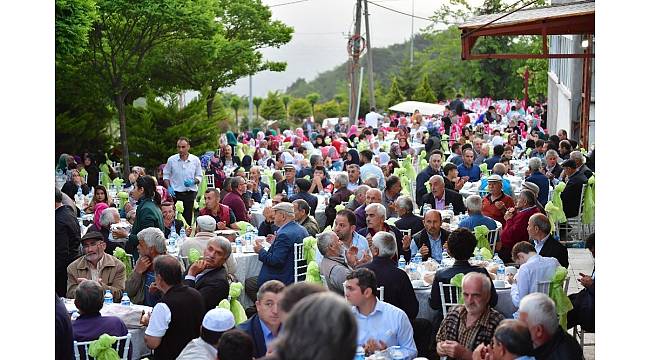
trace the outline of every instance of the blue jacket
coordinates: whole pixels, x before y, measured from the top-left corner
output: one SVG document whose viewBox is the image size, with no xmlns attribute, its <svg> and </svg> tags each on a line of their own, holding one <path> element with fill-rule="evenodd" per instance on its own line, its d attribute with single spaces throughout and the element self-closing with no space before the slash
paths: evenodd
<svg viewBox="0 0 650 360">
<path fill-rule="evenodd" d="M 468 176 L 470 182 L 474 182 L 480 180 L 481 174 L 480 170 L 478 166 L 474 164 L 469 168 L 467 168 L 465 164 L 461 162 L 461 164 L 457 166 L 459 177 Z"/>
<path fill-rule="evenodd" d="M 289 200 L 292 202 L 297 199 L 301 199 L 306 201 L 310 207 L 310 215 L 315 216 L 316 214 L 316 210 L 318 203 L 318 198 L 314 195 L 311 194 L 307 192 L 300 191 L 292 196 Z"/>
<path fill-rule="evenodd" d="M 258 278 L 258 283 L 260 286 L 269 280 L 278 280 L 288 285 L 294 282 L 294 249 L 293 247 L 295 243 L 302 243 L 304 238 L 310 236 L 305 228 L 293 221 L 291 221 L 281 228 L 276 233 L 276 237 L 268 251 L 263 249 L 258 253 L 258 258 L 262 265 Z"/>
<path fill-rule="evenodd" d="M 533 183 L 539 187 L 539 193 L 537 198 L 541 205 L 545 206 L 548 201 L 549 195 L 549 179 L 542 173 L 537 171 L 525 179 L 525 181 Z"/>
<path fill-rule="evenodd" d="M 254 348 L 253 354 L 254 358 L 260 358 L 264 357 L 267 351 L 266 344 L 264 338 L 263 331 L 261 327 L 260 320 L 257 313 L 251 317 L 251 318 L 244 322 L 238 325 L 237 328 L 245 332 L 250 335 L 253 341 Z"/>
</svg>

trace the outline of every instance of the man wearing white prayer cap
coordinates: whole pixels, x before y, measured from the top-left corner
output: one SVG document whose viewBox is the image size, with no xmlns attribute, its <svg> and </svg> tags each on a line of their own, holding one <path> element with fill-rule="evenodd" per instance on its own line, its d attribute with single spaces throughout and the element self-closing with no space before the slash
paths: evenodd
<svg viewBox="0 0 650 360">
<path fill-rule="evenodd" d="M 234 328 L 235 324 L 235 320 L 233 314 L 228 310 L 221 308 L 216 308 L 207 312 L 203 318 L 200 337 L 196 338 L 189 342 L 177 358 L 177 360 L 204 359 L 217 359 L 217 344 L 222 334 L 227 331 Z"/>
</svg>

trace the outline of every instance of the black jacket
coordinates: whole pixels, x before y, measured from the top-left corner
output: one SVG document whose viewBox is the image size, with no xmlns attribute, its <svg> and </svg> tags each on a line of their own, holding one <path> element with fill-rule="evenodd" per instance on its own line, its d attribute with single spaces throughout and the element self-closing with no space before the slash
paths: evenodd
<svg viewBox="0 0 650 360">
<path fill-rule="evenodd" d="M 184 228 L 184 225 L 182 221 L 177 219 L 172 220 L 174 221 L 175 231 L 177 235 L 180 235 L 180 230 Z M 164 232 L 165 238 L 169 238 L 169 237 L 171 233 L 171 228 L 164 227 Z M 221 221 L 219 220 L 217 219 L 217 221 Z"/>
<path fill-rule="evenodd" d="M 368 264 L 361 266 L 372 270 L 375 274 L 378 287 L 384 286 L 384 301 L 398 307 L 406 313 L 409 319 L 416 319 L 419 309 L 419 304 L 410 280 L 406 272 L 398 268 L 394 261 L 389 258 L 383 257 L 376 257 Z"/>
<path fill-rule="evenodd" d="M 585 175 L 579 172 L 577 172 L 570 176 L 567 182 L 564 191 L 560 195 L 562 200 L 563 208 L 565 214 L 567 218 L 577 217 L 581 205 L 580 200 L 582 190 L 582 186 L 587 183 L 587 179 Z"/>
<path fill-rule="evenodd" d="M 403 230 L 411 229 L 411 234 L 413 235 L 421 231 L 424 227 L 423 222 L 423 218 L 417 215 L 413 214 L 408 214 L 395 222 L 395 225 L 398 229 Z"/>
<path fill-rule="evenodd" d="M 546 343 L 535 349 L 533 352 L 535 359 L 540 360 L 579 360 L 584 359 L 583 351 L 576 339 L 570 335 L 559 326 L 555 335 Z"/>
<path fill-rule="evenodd" d="M 310 207 L 310 215 L 315 216 L 318 203 L 318 199 L 316 196 L 306 192 L 300 191 L 299 192 L 293 195 L 289 200 L 292 202 L 297 199 L 301 199 L 306 201 Z M 282 189 L 286 191 L 286 186 Z M 280 183 L 284 184 L 283 182 Z"/>
<path fill-rule="evenodd" d="M 74 212 L 69 206 L 63 205 L 55 210 L 55 287 L 56 293 L 60 296 L 66 296 L 67 280 L 67 266 L 79 256 L 80 232 L 80 227 Z"/>
<path fill-rule="evenodd" d="M 454 214 L 457 215 L 466 211 L 466 207 L 465 207 L 462 195 L 455 191 L 449 189 L 445 189 L 445 206 L 451 203 L 454 209 Z M 423 196 L 423 204 L 426 203 L 430 204 L 433 209 L 435 209 L 435 197 L 432 192 L 427 194 Z"/>
<path fill-rule="evenodd" d="M 217 307 L 220 301 L 227 298 L 229 293 L 229 286 L 226 269 L 222 266 L 221 268 L 211 270 L 203 275 L 197 280 L 184 279 L 183 284 L 198 290 L 203 300 L 205 307 L 205 312 Z"/>
<path fill-rule="evenodd" d="M 490 276 L 485 268 L 470 265 L 469 261 L 463 260 L 456 260 L 451 267 L 437 271 L 434 277 L 429 302 L 430 307 L 435 310 L 439 310 L 442 309 L 441 297 L 440 296 L 439 281 L 445 284 L 449 284 L 450 280 L 457 274 L 461 273 L 466 274 L 470 272 L 478 272 Z M 495 307 L 498 302 L 498 296 L 493 284 L 491 284 L 491 296 L 489 304 L 491 307 Z M 447 299 L 448 301 L 453 299 Z"/>
<path fill-rule="evenodd" d="M 568 268 L 569 264 L 568 256 L 568 252 L 567 248 L 551 236 L 544 242 L 544 244 L 539 254 L 539 255 L 545 257 L 552 257 L 556 258 L 563 267 Z"/>
<path fill-rule="evenodd" d="M 431 250 L 431 245 L 428 234 L 426 230 L 427 229 L 423 229 L 417 233 L 412 237 L 412 241 L 414 241 L 419 250 L 424 244 Z M 449 236 L 449 232 L 442 228 L 440 229 L 441 235 L 441 245 L 443 248 Z M 429 259 L 430 255 L 422 256 L 422 261 L 426 261 Z M 410 252 L 408 252 L 407 262 L 410 261 Z"/>
</svg>

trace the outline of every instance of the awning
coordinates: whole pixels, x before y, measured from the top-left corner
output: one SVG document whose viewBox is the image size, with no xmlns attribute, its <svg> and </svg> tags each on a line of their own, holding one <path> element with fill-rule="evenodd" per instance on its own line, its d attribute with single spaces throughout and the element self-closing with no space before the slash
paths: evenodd
<svg viewBox="0 0 650 360">
<path fill-rule="evenodd" d="M 407 101 L 394 105 L 388 109 L 396 112 L 413 113 L 417 110 L 423 115 L 429 116 L 443 113 L 445 109 L 444 105 L 413 101 Z"/>
</svg>

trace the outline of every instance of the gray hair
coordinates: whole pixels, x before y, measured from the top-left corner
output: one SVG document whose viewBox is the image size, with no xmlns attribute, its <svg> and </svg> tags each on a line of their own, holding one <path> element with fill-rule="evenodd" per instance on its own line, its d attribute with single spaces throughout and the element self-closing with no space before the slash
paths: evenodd
<svg viewBox="0 0 650 360">
<path fill-rule="evenodd" d="M 537 171 L 542 167 L 542 163 L 540 158 L 534 157 L 528 160 L 528 166 L 532 173 L 533 172 Z"/>
<path fill-rule="evenodd" d="M 469 272 L 463 276 L 462 283 L 462 287 L 468 281 L 474 278 L 478 278 L 481 282 L 481 290 L 483 294 L 490 294 L 491 290 L 492 282 L 490 278 L 486 275 L 482 273 L 474 272 Z"/>
<path fill-rule="evenodd" d="M 527 319 L 526 321 L 529 326 L 541 325 L 548 334 L 553 335 L 558 329 L 559 324 L 554 302 L 549 296 L 543 293 L 536 292 L 527 295 L 520 301 L 519 312 L 523 312 L 527 313 Z"/>
<path fill-rule="evenodd" d="M 539 228 L 541 232 L 545 234 L 549 234 L 551 231 L 551 224 L 548 218 L 543 214 L 535 214 L 530 218 L 533 224 Z"/>
<path fill-rule="evenodd" d="M 373 175 L 369 175 L 365 180 L 362 181 L 367 182 L 367 185 L 372 188 L 377 188 L 379 183 L 378 179 L 377 177 Z"/>
<path fill-rule="evenodd" d="M 292 202 L 292 203 L 297 205 L 299 209 L 300 209 L 305 212 L 308 217 L 311 209 L 309 205 L 305 200 L 301 199 L 297 199 Z"/>
<path fill-rule="evenodd" d="M 232 252 L 232 246 L 229 240 L 222 236 L 213 236 L 208 242 L 208 244 L 213 244 L 217 246 L 223 250 L 224 251 L 225 259 L 229 258 Z"/>
<path fill-rule="evenodd" d="M 556 150 L 550 149 L 546 151 L 545 159 L 548 159 L 552 157 L 557 158 L 559 157 L 559 155 Z"/>
<path fill-rule="evenodd" d="M 335 182 L 339 183 L 342 187 L 347 187 L 347 186 L 349 182 L 348 174 L 346 173 L 341 173 L 335 176 Z"/>
<path fill-rule="evenodd" d="M 386 217 L 386 208 L 380 203 L 374 203 L 367 205 L 365 208 L 366 214 L 369 210 L 373 210 L 373 209 L 377 211 L 377 215 L 382 216 L 383 216 L 384 220 Z"/>
<path fill-rule="evenodd" d="M 413 200 L 408 196 L 402 195 L 397 198 L 395 202 L 399 208 L 401 208 L 405 209 L 407 214 L 409 214 L 413 213 L 414 207 Z"/>
<path fill-rule="evenodd" d="M 533 206 L 537 204 L 536 197 L 532 191 L 528 190 L 522 190 L 519 195 L 519 197 L 524 197 L 528 205 Z"/>
<path fill-rule="evenodd" d="M 234 176 L 236 177 L 232 177 L 231 182 L 231 189 L 235 188 L 239 186 L 239 184 L 243 183 L 245 180 L 240 176 Z"/>
<path fill-rule="evenodd" d="M 502 176 L 506 174 L 507 169 L 504 163 L 497 163 L 493 166 L 492 173 L 493 174 L 501 175 Z"/>
<path fill-rule="evenodd" d="M 327 231 L 317 235 L 317 246 L 322 255 L 325 256 L 327 255 L 327 248 L 331 245 L 334 240 L 336 236 L 336 234 L 332 231 Z"/>
<path fill-rule="evenodd" d="M 576 150 L 571 152 L 569 157 L 577 163 L 582 164 L 586 163 L 585 162 L 585 159 L 581 152 L 578 150 Z"/>
<path fill-rule="evenodd" d="M 470 196 L 466 198 L 465 203 L 468 213 L 475 214 L 480 214 L 482 209 L 482 198 L 478 195 L 470 195 Z"/>
<path fill-rule="evenodd" d="M 322 160 L 322 155 L 314 154 L 310 156 L 310 165 L 312 168 L 316 166 L 317 162 L 320 160 Z"/>
<path fill-rule="evenodd" d="M 383 231 L 378 231 L 372 238 L 372 242 L 373 246 L 377 248 L 379 252 L 378 257 L 391 257 L 396 254 L 397 250 L 397 245 L 395 236 L 391 233 Z"/>
<path fill-rule="evenodd" d="M 360 166 L 356 164 L 350 164 L 346 166 L 352 168 L 359 170 L 360 172 Z"/>
<path fill-rule="evenodd" d="M 499 324 L 494 333 L 494 338 L 501 342 L 508 351 L 510 353 L 517 356 L 521 356 L 533 352 L 533 345 L 530 333 L 526 324 L 526 323 L 520 320 L 512 319 L 505 319 Z"/>
<path fill-rule="evenodd" d="M 103 305 L 103 293 L 102 286 L 97 281 L 91 280 L 85 280 L 80 283 L 75 291 L 75 306 L 79 309 L 82 314 L 90 314 L 99 313 L 99 312 Z"/>
<path fill-rule="evenodd" d="M 166 252 L 166 246 L 164 233 L 158 228 L 154 227 L 151 227 L 141 230 L 137 235 L 138 240 L 143 240 L 147 247 L 154 247 L 158 253 L 163 254 Z"/>
<path fill-rule="evenodd" d="M 117 214 L 119 219 L 119 212 L 116 208 L 110 207 L 102 211 L 99 220 L 101 227 L 106 228 L 115 223 L 114 220 L 114 215 Z"/>
<path fill-rule="evenodd" d="M 366 195 L 364 194 L 371 188 L 367 185 L 363 184 L 364 185 L 360 185 L 354 192 L 355 198 L 360 196 L 362 194 Z"/>
<path fill-rule="evenodd" d="M 430 177 L 429 182 L 433 184 L 433 183 L 438 182 L 444 184 L 444 178 L 440 175 L 434 175 Z"/>
</svg>

